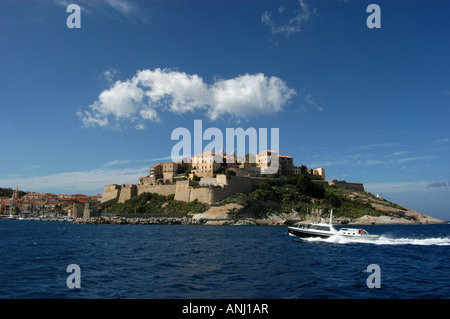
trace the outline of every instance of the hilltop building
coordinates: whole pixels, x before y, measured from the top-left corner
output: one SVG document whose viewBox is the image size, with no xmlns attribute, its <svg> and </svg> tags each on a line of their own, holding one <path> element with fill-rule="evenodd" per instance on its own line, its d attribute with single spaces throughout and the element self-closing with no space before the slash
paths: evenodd
<svg viewBox="0 0 450 319">
<path fill-rule="evenodd" d="M 224 162 L 225 157 L 224 154 L 216 154 L 212 151 L 207 151 L 200 154 L 193 156 L 191 162 L 192 164 L 192 168 L 191 172 L 195 173 L 196 176 L 201 177 L 208 178 L 212 178 L 214 174 L 218 171 Z"/>
<path fill-rule="evenodd" d="M 258 184 L 267 182 L 267 178 L 284 178 L 288 176 L 298 176 L 302 174 L 310 174 L 316 180 L 325 182 L 325 172 L 324 168 L 309 169 L 305 166 L 295 166 L 293 157 L 286 155 L 281 155 L 271 150 L 262 151 L 256 155 L 248 154 L 243 158 L 237 157 L 235 153 L 226 154 L 222 148 L 220 154 L 213 151 L 207 151 L 176 162 L 158 163 L 151 167 L 148 176 L 140 177 L 138 184 L 106 185 L 104 191 L 101 202 L 105 205 L 116 201 L 121 202 L 146 192 L 155 193 L 166 196 L 173 194 L 177 200 L 191 201 L 196 199 L 201 202 L 211 204 L 239 192 L 251 192 Z M 275 174 L 265 175 L 274 158 L 278 160 L 278 170 Z"/>
<path fill-rule="evenodd" d="M 292 176 L 294 172 L 293 157 L 286 155 L 280 155 L 278 156 L 279 160 L 279 171 L 281 175 L 286 176 Z"/>
</svg>

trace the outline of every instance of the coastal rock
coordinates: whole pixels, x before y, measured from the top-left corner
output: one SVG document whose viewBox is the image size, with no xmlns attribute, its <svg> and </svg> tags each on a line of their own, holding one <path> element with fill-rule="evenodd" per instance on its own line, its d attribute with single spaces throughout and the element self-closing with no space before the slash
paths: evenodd
<svg viewBox="0 0 450 319">
<path fill-rule="evenodd" d="M 379 225 L 400 224 L 406 224 L 404 225 L 413 224 L 417 224 L 417 222 L 413 220 L 409 219 L 389 216 L 376 216 L 364 215 L 364 216 L 354 220 L 348 224 L 365 225 Z"/>
<path fill-rule="evenodd" d="M 220 206 L 214 206 L 210 207 L 207 211 L 203 213 L 195 214 L 191 219 L 198 221 L 204 220 L 207 224 L 217 223 L 219 220 L 225 222 L 234 223 L 235 221 L 233 217 L 229 215 L 240 210 L 245 206 L 238 204 L 234 203 L 230 203 Z M 211 223 L 207 223 L 211 221 Z"/>
<path fill-rule="evenodd" d="M 396 225 L 394 224 L 402 225 L 425 224 L 441 224 L 446 222 L 429 216 L 418 214 L 422 216 L 415 216 L 417 215 L 411 216 L 405 215 L 405 217 L 393 216 L 374 216 L 366 215 L 357 219 L 352 220 L 349 224 L 364 225 Z"/>
</svg>

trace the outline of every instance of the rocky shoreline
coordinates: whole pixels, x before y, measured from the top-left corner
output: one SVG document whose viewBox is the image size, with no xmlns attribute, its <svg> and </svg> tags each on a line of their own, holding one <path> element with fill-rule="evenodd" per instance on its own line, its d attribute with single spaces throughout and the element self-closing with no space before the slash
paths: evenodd
<svg viewBox="0 0 450 319">
<path fill-rule="evenodd" d="M 100 217 L 93 217 L 85 219 L 77 219 L 71 222 L 77 224 L 112 224 L 119 225 L 117 224 L 146 225 L 199 225 L 203 224 L 203 221 L 195 220 L 189 217 L 167 217 L 163 216 L 159 217 L 134 217 L 112 216 L 102 216 Z"/>
<path fill-rule="evenodd" d="M 310 214 L 299 219 L 299 215 L 295 212 L 280 215 L 270 214 L 265 218 L 253 218 L 249 217 L 244 214 L 235 214 L 243 208 L 241 204 L 231 203 L 220 206 L 212 206 L 205 213 L 191 214 L 187 216 L 126 216 L 99 216 L 87 218 L 72 219 L 48 217 L 30 217 L 25 220 L 53 221 L 62 221 L 71 222 L 75 224 L 89 224 L 138 225 L 292 225 L 301 222 L 318 222 L 321 218 L 325 219 L 329 216 L 317 212 Z M 430 224 L 447 224 L 448 222 L 426 215 L 421 214 L 410 210 L 404 211 L 392 210 L 381 216 L 374 216 L 366 215 L 359 218 L 339 217 L 333 219 L 333 224 L 338 225 L 407 225 Z M 0 218 L 10 218 L 5 215 Z"/>
<path fill-rule="evenodd" d="M 86 219 L 81 219 L 73 220 L 72 223 L 77 224 L 95 224 L 102 225 L 106 224 L 119 225 L 263 225 L 267 226 L 271 225 L 275 226 L 288 225 L 292 225 L 301 221 L 297 219 L 287 219 L 274 216 L 265 219 L 245 218 L 239 219 L 219 218 L 223 216 L 216 216 L 216 218 L 207 218 L 207 216 L 181 217 L 151 217 L 147 218 L 143 217 L 101 216 L 103 217 L 93 217 Z M 421 221 L 410 219 L 386 216 L 369 216 L 367 215 L 360 218 L 350 220 L 346 219 L 340 219 L 334 220 L 334 224 L 339 225 L 407 225 L 430 224 L 447 224 L 448 222 L 439 220 L 434 218 L 425 219 Z M 312 222 L 318 220 L 307 219 L 300 222 Z"/>
<path fill-rule="evenodd" d="M 123 224 L 146 225 L 158 224 L 161 225 L 291 225 L 301 222 L 316 222 L 323 218 L 328 218 L 328 214 L 319 210 L 315 211 L 299 220 L 299 215 L 294 211 L 288 214 L 270 214 L 263 218 L 251 218 L 246 213 L 240 214 L 245 206 L 235 203 L 229 203 L 221 206 L 211 206 L 205 213 L 189 214 L 185 217 L 151 216 L 142 216 L 138 217 L 130 216 L 110 216 L 94 217 L 84 220 L 82 219 L 74 220 L 73 223 L 82 224 Z M 386 215 L 378 216 L 374 216 L 366 215 L 359 218 L 337 217 L 332 222 L 337 225 L 406 225 L 429 224 L 447 224 L 447 222 L 411 210 L 399 211 L 398 209 L 382 207 Z"/>
<path fill-rule="evenodd" d="M 234 203 L 212 207 L 203 213 L 192 215 L 192 219 L 202 221 L 203 224 L 212 225 L 239 225 L 243 224 L 254 225 L 292 225 L 301 222 L 317 222 L 328 217 L 328 213 L 318 210 L 310 214 L 299 219 L 299 215 L 294 210 L 292 213 L 279 215 L 275 214 L 269 214 L 266 218 L 258 219 L 245 217 L 245 214 L 239 216 L 235 214 L 243 209 L 242 205 Z M 430 216 L 421 214 L 411 210 L 401 211 L 394 209 L 385 210 L 386 215 L 380 216 L 374 216 L 366 215 L 359 218 L 339 217 L 333 219 L 333 224 L 340 225 L 395 225 L 399 224 L 403 225 L 426 224 L 447 224 L 447 222 Z"/>
</svg>

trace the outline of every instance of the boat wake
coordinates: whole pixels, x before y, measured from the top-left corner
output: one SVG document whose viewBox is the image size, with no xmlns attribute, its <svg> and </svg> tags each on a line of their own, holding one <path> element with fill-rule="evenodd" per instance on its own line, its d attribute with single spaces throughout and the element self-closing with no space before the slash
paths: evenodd
<svg viewBox="0 0 450 319">
<path fill-rule="evenodd" d="M 450 237 L 419 238 L 394 238 L 384 235 L 380 235 L 379 240 L 370 240 L 362 238 L 354 238 L 344 237 L 339 235 L 335 235 L 328 238 L 321 238 L 317 237 L 303 238 L 300 240 L 308 242 L 323 242 L 339 244 L 363 243 L 367 244 L 382 245 L 414 245 L 429 246 L 433 245 L 438 246 L 450 246 Z"/>
<path fill-rule="evenodd" d="M 384 245 L 418 245 L 427 246 L 431 245 L 446 246 L 450 246 L 450 237 L 443 237 L 421 238 L 392 238 L 385 236 L 380 236 L 379 240 L 374 243 Z"/>
</svg>

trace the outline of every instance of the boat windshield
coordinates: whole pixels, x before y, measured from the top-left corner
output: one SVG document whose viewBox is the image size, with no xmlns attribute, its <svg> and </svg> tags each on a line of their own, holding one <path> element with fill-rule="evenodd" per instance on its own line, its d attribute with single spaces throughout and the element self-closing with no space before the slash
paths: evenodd
<svg viewBox="0 0 450 319">
<path fill-rule="evenodd" d="M 326 231 L 330 231 L 330 227 L 328 226 L 317 225 L 313 225 L 309 228 L 311 229 L 318 230 Z"/>
<path fill-rule="evenodd" d="M 303 229 L 309 229 L 311 225 L 309 224 L 297 224 L 295 227 Z"/>
<path fill-rule="evenodd" d="M 295 226 L 297 227 L 297 228 L 309 230 L 316 230 L 327 231 L 331 231 L 331 230 L 330 226 L 326 225 L 308 224 L 299 224 Z"/>
</svg>

